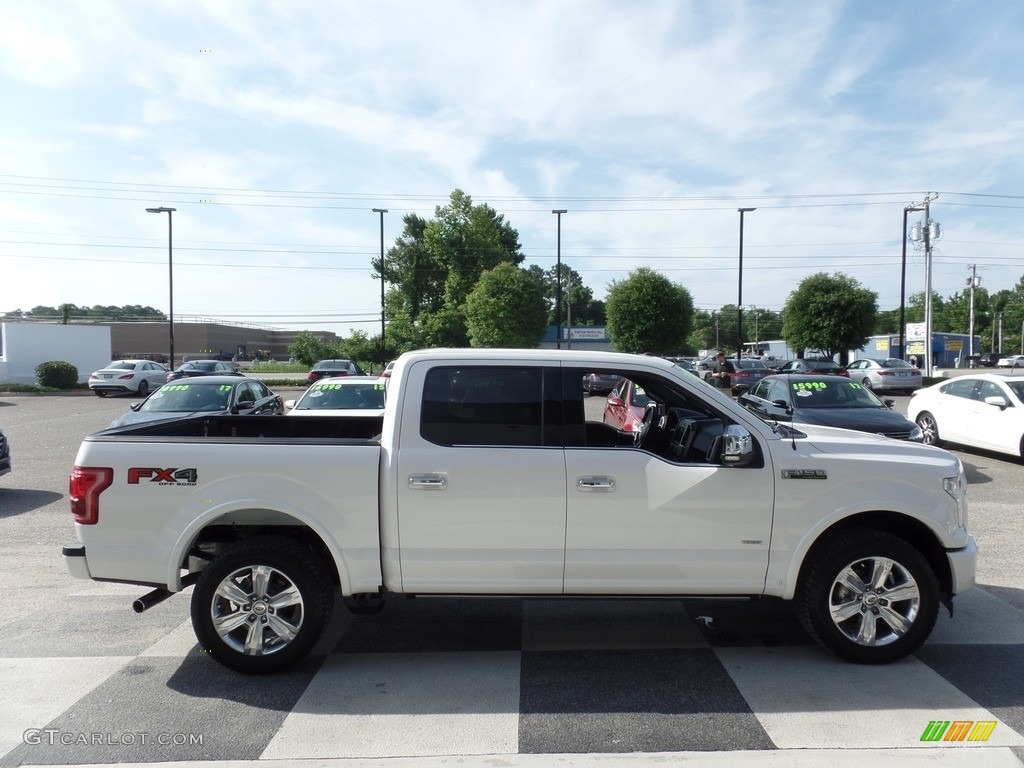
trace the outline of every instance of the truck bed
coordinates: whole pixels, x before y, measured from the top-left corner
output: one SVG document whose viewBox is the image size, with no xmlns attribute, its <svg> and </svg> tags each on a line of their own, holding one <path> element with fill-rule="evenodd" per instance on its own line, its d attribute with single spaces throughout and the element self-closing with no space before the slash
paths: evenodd
<svg viewBox="0 0 1024 768">
<path fill-rule="evenodd" d="M 332 416 L 317 416 L 297 418 L 280 415 L 260 416 L 203 415 L 183 418 L 165 419 L 103 430 L 85 438 L 91 440 L 135 438 L 213 438 L 300 441 L 315 440 L 336 440 L 376 442 L 382 430 L 383 417 L 359 418 Z"/>
</svg>

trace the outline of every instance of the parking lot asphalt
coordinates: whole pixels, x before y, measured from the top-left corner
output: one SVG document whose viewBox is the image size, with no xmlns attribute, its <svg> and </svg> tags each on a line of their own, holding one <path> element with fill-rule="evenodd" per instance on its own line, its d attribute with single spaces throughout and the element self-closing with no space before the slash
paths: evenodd
<svg viewBox="0 0 1024 768">
<path fill-rule="evenodd" d="M 0 480 L 0 584 L 6 607 L 0 621 L 0 764 L 144 764 L 160 761 L 233 766 L 245 760 L 280 766 L 303 760 L 349 768 L 410 768 L 414 766 L 618 766 L 836 765 L 1020 766 L 1024 754 L 1024 542 L 1019 533 L 1021 464 L 1005 456 L 958 450 L 968 474 L 971 522 L 981 548 L 978 588 L 957 600 L 953 618 L 942 613 L 932 637 L 913 658 L 880 668 L 840 663 L 809 642 L 788 605 L 721 600 L 393 600 L 379 616 L 355 617 L 340 608 L 313 659 L 291 672 L 259 679 L 226 671 L 202 654 L 190 630 L 188 595 L 177 596 L 139 616 L 128 607 L 142 588 L 72 580 L 64 570 L 59 547 L 75 539 L 67 501 L 67 477 L 81 438 L 121 414 L 134 399 L 0 394 L 0 422 L 13 445 L 14 471 Z M 995 723 L 987 742 L 921 742 L 922 733 L 935 721 Z"/>
</svg>

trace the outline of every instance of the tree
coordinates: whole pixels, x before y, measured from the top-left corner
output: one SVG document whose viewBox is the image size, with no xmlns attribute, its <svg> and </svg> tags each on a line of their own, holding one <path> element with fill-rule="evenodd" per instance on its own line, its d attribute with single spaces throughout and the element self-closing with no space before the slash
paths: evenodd
<svg viewBox="0 0 1024 768">
<path fill-rule="evenodd" d="M 542 283 L 532 274 L 509 263 L 502 263 L 482 275 L 466 302 L 466 321 L 470 343 L 474 347 L 532 348 L 537 346 L 547 324 L 547 310 Z"/>
<path fill-rule="evenodd" d="M 789 346 L 796 350 L 820 350 L 830 357 L 838 352 L 844 355 L 850 349 L 858 349 L 864 345 L 874 330 L 877 310 L 877 294 L 861 286 L 857 280 L 841 273 L 831 276 L 824 273 L 818 273 L 804 279 L 788 297 L 784 311 L 783 336 Z"/>
<path fill-rule="evenodd" d="M 688 290 L 649 268 L 643 266 L 633 271 L 625 280 L 611 282 L 606 299 L 607 332 L 616 348 L 626 352 L 650 352 L 656 354 L 672 354 L 683 348 L 690 333 L 693 320 L 693 300 Z"/>
<path fill-rule="evenodd" d="M 308 331 L 302 331 L 295 335 L 293 343 L 288 346 L 289 353 L 296 361 L 305 365 L 311 366 L 320 360 L 346 357 L 337 343 L 330 343 Z"/>
<path fill-rule="evenodd" d="M 593 300 L 593 290 L 584 284 L 581 276 L 563 261 L 561 265 L 562 321 L 567 325 L 570 321 L 573 326 L 596 325 L 604 322 L 604 307 L 603 302 Z M 544 272 L 538 265 L 531 265 L 527 270 L 542 282 L 548 307 L 548 325 L 554 325 L 558 290 L 558 265 L 554 266 Z"/>
<path fill-rule="evenodd" d="M 474 205 L 470 196 L 457 189 L 451 193 L 449 204 L 435 208 L 435 218 L 427 221 L 413 214 L 405 216 L 403 234 L 386 254 L 383 277 L 393 287 L 385 297 L 385 314 L 397 328 L 395 338 L 421 346 L 466 346 L 469 342 L 464 304 L 483 272 L 503 263 L 518 265 L 524 260 L 517 231 L 488 205 Z M 372 261 L 375 273 L 381 275 L 380 257 Z"/>
</svg>

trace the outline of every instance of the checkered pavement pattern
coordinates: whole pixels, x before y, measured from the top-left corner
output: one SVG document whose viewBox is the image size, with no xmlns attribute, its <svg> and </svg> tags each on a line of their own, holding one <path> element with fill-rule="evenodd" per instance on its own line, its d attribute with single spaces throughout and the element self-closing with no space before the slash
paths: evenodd
<svg viewBox="0 0 1024 768">
<path fill-rule="evenodd" d="M 170 631 L 142 633 L 138 650 L 126 637 L 115 653 L 75 656 L 35 655 L 32 646 L 0 659 L 0 765 L 123 764 L 167 762 L 293 764 L 300 760 L 348 766 L 510 766 L 755 765 L 1022 765 L 1024 752 L 1024 613 L 994 591 L 979 588 L 957 600 L 955 619 L 943 612 L 931 639 L 916 655 L 892 665 L 864 666 L 841 662 L 813 644 L 801 630 L 792 606 L 772 600 L 621 600 L 391 598 L 381 614 L 354 617 L 339 604 L 314 655 L 285 673 L 250 677 L 225 669 L 200 651 L 187 620 L 187 599 L 179 596 L 153 611 L 178 611 Z M 994 723 L 984 742 L 921 741 L 935 721 Z M 90 599 L 111 600 L 122 587 L 89 585 Z"/>
</svg>

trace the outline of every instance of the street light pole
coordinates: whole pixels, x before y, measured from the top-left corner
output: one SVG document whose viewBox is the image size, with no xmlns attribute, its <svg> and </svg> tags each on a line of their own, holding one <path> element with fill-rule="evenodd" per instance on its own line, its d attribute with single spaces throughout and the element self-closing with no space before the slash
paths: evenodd
<svg viewBox="0 0 1024 768">
<path fill-rule="evenodd" d="M 556 349 L 560 349 L 561 333 L 561 260 L 560 256 L 561 246 L 561 215 L 567 213 L 567 209 L 555 209 L 551 212 L 557 216 L 557 244 L 556 289 L 555 325 L 556 329 Z"/>
<path fill-rule="evenodd" d="M 741 360 L 742 354 L 742 286 L 743 252 L 744 218 L 745 213 L 755 211 L 757 208 L 739 208 L 738 211 L 740 215 L 739 238 L 739 268 L 738 272 L 737 329 L 737 361 Z"/>
<path fill-rule="evenodd" d="M 169 369 L 174 370 L 174 338 L 173 315 L 173 260 L 172 215 L 176 208 L 164 207 L 146 208 L 146 212 L 159 214 L 168 213 L 168 257 L 169 279 Z"/>
<path fill-rule="evenodd" d="M 388 213 L 388 209 L 373 208 L 372 211 L 380 215 L 380 269 L 381 291 L 381 344 L 380 348 L 381 362 L 382 366 L 386 364 L 385 355 L 385 274 L 384 268 L 385 266 L 384 243 L 384 214 Z"/>
</svg>

